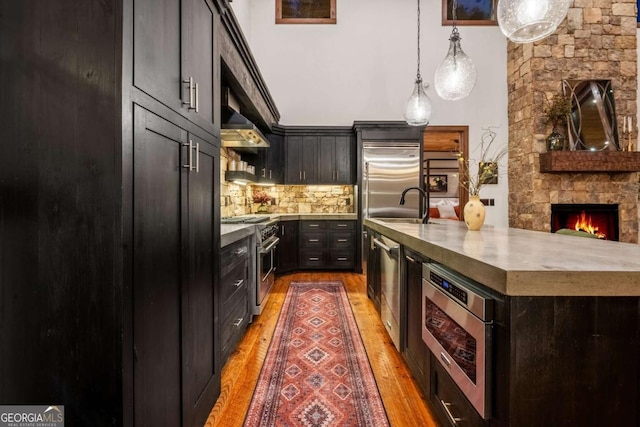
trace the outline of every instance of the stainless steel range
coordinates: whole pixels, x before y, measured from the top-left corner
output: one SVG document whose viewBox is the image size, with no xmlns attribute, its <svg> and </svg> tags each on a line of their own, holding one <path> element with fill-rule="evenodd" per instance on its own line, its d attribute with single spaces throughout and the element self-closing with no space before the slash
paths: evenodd
<svg viewBox="0 0 640 427">
<path fill-rule="evenodd" d="M 258 315 L 261 313 L 268 298 L 269 292 L 275 280 L 275 251 L 280 239 L 277 237 L 278 229 L 278 220 L 269 220 L 268 222 L 257 224 L 256 237 L 256 258 L 257 262 L 256 275 L 256 282 L 250 295 L 252 315 Z"/>
</svg>

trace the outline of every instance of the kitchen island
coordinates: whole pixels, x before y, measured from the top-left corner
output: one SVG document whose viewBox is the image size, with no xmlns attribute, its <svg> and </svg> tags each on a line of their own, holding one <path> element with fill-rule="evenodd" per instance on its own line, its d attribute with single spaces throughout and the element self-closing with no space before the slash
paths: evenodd
<svg viewBox="0 0 640 427">
<path fill-rule="evenodd" d="M 424 342 L 411 335 L 425 328 L 425 316 L 412 303 L 421 295 L 419 279 L 405 279 L 401 293 L 404 297 L 404 355 L 413 352 L 412 362 L 408 363 L 422 388 L 435 411 L 446 425 L 453 425 L 452 418 L 463 418 L 466 425 L 497 426 L 640 426 L 640 249 L 638 245 L 515 229 L 486 226 L 480 231 L 468 231 L 464 223 L 436 220 L 427 225 L 408 223 L 401 219 L 388 220 L 366 219 L 363 224 L 373 233 L 386 236 L 401 244 L 401 255 L 410 251 L 472 280 L 492 298 L 493 306 L 486 350 L 486 371 L 488 410 L 484 418 L 474 411 L 465 394 L 454 383 L 440 355 L 432 352 L 426 345 L 406 351 L 408 346 Z M 412 268 L 405 263 L 401 270 L 408 271 Z M 420 305 L 425 306 L 424 294 Z M 419 322 L 421 328 L 411 327 Z"/>
</svg>

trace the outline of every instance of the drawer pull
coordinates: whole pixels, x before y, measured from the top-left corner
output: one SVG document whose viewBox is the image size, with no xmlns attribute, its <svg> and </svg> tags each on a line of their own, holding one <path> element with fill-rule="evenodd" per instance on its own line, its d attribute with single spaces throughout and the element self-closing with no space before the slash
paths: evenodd
<svg viewBox="0 0 640 427">
<path fill-rule="evenodd" d="M 240 279 L 238 280 L 234 283 L 234 287 L 238 288 L 238 287 L 242 286 L 243 282 L 244 284 L 244 279 Z"/>
<path fill-rule="evenodd" d="M 340 261 L 346 261 L 349 259 L 346 257 L 338 257 L 337 260 Z"/>
<path fill-rule="evenodd" d="M 319 242 L 319 239 L 308 239 L 309 242 Z"/>
<path fill-rule="evenodd" d="M 451 364 L 450 360 L 446 357 L 444 353 L 441 353 L 440 356 L 441 360 L 445 363 L 447 368 L 451 369 Z"/>
<path fill-rule="evenodd" d="M 337 239 L 337 242 L 344 243 L 348 242 L 348 239 Z"/>
<path fill-rule="evenodd" d="M 450 410 L 450 407 L 453 406 L 452 404 L 444 401 L 445 400 L 440 399 L 441 403 L 443 406 L 447 415 L 451 422 L 455 425 L 459 422 L 463 420 L 460 418 L 454 417 Z"/>
<path fill-rule="evenodd" d="M 244 319 L 245 318 L 239 318 L 241 319 L 237 319 L 233 324 L 234 327 L 239 327 L 242 323 Z"/>
<path fill-rule="evenodd" d="M 349 224 L 339 223 L 341 224 L 337 224 L 337 227 L 347 227 L 348 225 Z"/>
<path fill-rule="evenodd" d="M 312 227 L 316 228 L 319 227 L 319 224 L 310 224 L 307 226 Z"/>
<path fill-rule="evenodd" d="M 308 257 L 309 261 L 319 261 L 319 258 L 317 257 L 309 257 L 309 259 Z"/>
<path fill-rule="evenodd" d="M 247 251 L 247 247 L 244 247 L 236 249 L 233 253 L 236 256 L 240 256 L 245 254 L 249 251 Z"/>
</svg>

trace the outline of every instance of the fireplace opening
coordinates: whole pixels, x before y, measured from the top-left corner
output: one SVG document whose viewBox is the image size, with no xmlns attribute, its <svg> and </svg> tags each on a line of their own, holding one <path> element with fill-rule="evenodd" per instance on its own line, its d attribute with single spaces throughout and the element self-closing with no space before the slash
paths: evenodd
<svg viewBox="0 0 640 427">
<path fill-rule="evenodd" d="M 592 234 L 601 239 L 619 241 L 619 235 L 618 204 L 551 204 L 551 232 L 554 233 L 562 229 L 574 230 Z"/>
</svg>

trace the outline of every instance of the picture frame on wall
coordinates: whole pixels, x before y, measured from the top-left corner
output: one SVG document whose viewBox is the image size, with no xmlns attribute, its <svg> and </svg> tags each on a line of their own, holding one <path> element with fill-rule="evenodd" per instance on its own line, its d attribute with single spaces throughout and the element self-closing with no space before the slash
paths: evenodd
<svg viewBox="0 0 640 427">
<path fill-rule="evenodd" d="M 498 25 L 497 22 L 496 8 L 498 0 L 457 0 L 456 25 L 463 26 Z M 452 8 L 453 0 L 442 0 L 442 25 L 453 25 Z"/>
<path fill-rule="evenodd" d="M 441 175 L 430 175 L 428 180 L 429 190 L 430 193 L 448 193 L 448 179 L 447 181 L 448 176 L 445 174 Z"/>
<path fill-rule="evenodd" d="M 336 0 L 276 0 L 276 24 L 336 24 L 337 20 L 336 15 Z"/>
</svg>

